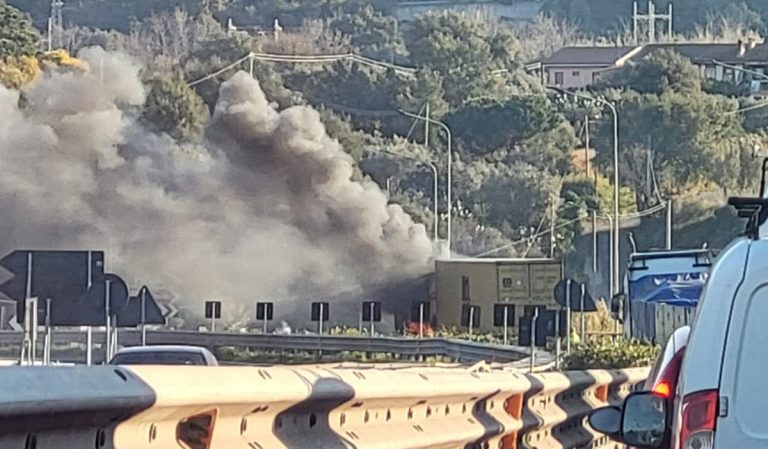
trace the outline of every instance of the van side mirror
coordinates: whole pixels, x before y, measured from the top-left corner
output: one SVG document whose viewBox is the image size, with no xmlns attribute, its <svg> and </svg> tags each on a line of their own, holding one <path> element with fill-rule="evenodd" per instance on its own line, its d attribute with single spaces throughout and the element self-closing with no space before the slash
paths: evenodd
<svg viewBox="0 0 768 449">
<path fill-rule="evenodd" d="M 624 304 L 626 300 L 626 295 L 623 293 L 618 293 L 612 297 L 610 306 L 612 317 L 621 323 L 623 323 L 623 316 Z"/>
<path fill-rule="evenodd" d="M 621 421 L 620 430 L 622 443 L 639 448 L 656 449 L 661 448 L 664 443 L 667 427 L 667 399 L 652 392 L 645 391 L 631 394 L 625 401 Z"/>
<path fill-rule="evenodd" d="M 610 406 L 597 409 L 591 412 L 588 417 L 588 423 L 593 429 L 608 436 L 618 442 L 621 429 L 622 409 L 615 406 Z"/>
</svg>

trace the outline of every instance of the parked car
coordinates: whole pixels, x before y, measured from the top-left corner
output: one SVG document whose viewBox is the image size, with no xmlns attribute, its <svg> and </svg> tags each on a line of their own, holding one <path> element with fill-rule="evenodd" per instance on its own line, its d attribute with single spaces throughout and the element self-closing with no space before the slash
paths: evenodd
<svg viewBox="0 0 768 449">
<path fill-rule="evenodd" d="M 182 365 L 217 366 L 218 362 L 215 356 L 205 348 L 190 346 L 142 346 L 125 348 L 118 351 L 109 363 L 111 365 Z"/>
<path fill-rule="evenodd" d="M 729 202 L 739 210 L 739 216 L 749 219 L 746 235 L 737 239 L 721 252 L 712 269 L 707 285 L 703 291 L 691 329 L 676 386 L 667 396 L 653 390 L 630 394 L 622 408 L 612 408 L 592 415 L 590 421 L 597 430 L 608 433 L 616 440 L 632 446 L 655 449 L 669 447 L 680 449 L 763 449 L 768 447 L 768 421 L 765 406 L 768 394 L 765 376 L 768 371 L 768 358 L 764 355 L 768 344 L 768 327 L 765 323 L 768 312 L 768 201 L 764 181 L 760 198 L 732 198 Z M 763 168 L 768 168 L 768 159 Z"/>
</svg>

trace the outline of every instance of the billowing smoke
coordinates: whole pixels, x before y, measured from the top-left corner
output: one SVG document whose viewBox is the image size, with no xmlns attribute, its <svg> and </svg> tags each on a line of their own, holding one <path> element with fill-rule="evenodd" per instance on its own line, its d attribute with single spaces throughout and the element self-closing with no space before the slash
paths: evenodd
<svg viewBox="0 0 768 449">
<path fill-rule="evenodd" d="M 0 250 L 4 253 L 16 248 L 105 249 L 110 270 L 124 276 L 134 288 L 138 282 L 175 291 L 196 310 L 204 299 L 219 298 L 229 304 L 252 305 L 255 300 L 292 301 L 323 297 L 362 286 L 426 273 L 432 247 L 422 225 L 416 224 L 399 206 L 388 204 L 386 196 L 372 181 L 352 182 L 353 161 L 335 140 L 328 137 L 316 111 L 302 106 L 279 111 L 271 105 L 255 80 L 240 72 L 224 83 L 203 144 L 178 143 L 167 136 L 149 133 L 134 120 L 146 92 L 139 79 L 139 68 L 122 55 L 91 48 L 78 55 L 91 66 L 87 73 L 49 73 L 24 92 L 24 108 L 19 108 L 19 92 L 0 89 Z"/>
</svg>

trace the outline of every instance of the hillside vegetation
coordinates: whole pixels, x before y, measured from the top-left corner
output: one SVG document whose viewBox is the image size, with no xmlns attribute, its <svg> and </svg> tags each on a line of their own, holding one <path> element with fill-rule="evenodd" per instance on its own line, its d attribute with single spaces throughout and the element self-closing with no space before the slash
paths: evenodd
<svg viewBox="0 0 768 449">
<path fill-rule="evenodd" d="M 508 24 L 484 17 L 451 12 L 426 14 L 407 24 L 396 21 L 388 2 L 356 0 L 269 1 L 263 0 L 82 0 L 65 6 L 66 56 L 93 44 L 124 52 L 143 64 L 148 96 L 140 115 L 151 130 L 185 140 L 199 139 L 221 84 L 233 71 L 208 76 L 251 52 L 296 55 L 358 54 L 381 62 L 376 66 L 345 59 L 329 62 L 278 63 L 254 61 L 253 72 L 270 99 L 281 107 L 306 103 L 320 110 L 327 129 L 358 162 L 356 177 L 370 176 L 431 233 L 433 220 L 432 174 L 424 162 L 435 163 L 440 171 L 439 203 L 440 235 L 445 235 L 445 216 L 453 215 L 456 252 L 472 255 L 571 257 L 585 217 L 612 211 L 612 115 L 597 103 L 578 100 L 545 90 L 539 81 L 523 70 L 524 64 L 563 45 L 611 38 L 632 2 L 607 0 L 547 0 L 545 7 L 553 16 L 525 24 Z M 766 146 L 765 110 L 729 114 L 752 103 L 748 99 L 725 95 L 702 80 L 689 61 L 676 54 L 660 52 L 621 72 L 589 94 L 613 101 L 620 117 L 621 210 L 625 213 L 643 211 L 673 197 L 680 206 L 676 226 L 701 228 L 702 239 L 736 230 L 732 216 L 697 198 L 755 190 L 759 164 L 751 157 L 755 147 Z M 0 8 L 0 82 L 10 88 L 22 88 L 45 70 L 38 49 L 50 2 L 39 0 L 15 0 Z M 699 8 L 700 2 L 676 3 L 682 31 L 724 33 L 723 24 L 756 32 L 763 30 L 766 7 L 757 1 L 737 3 L 711 0 Z M 454 166 L 452 204 L 447 208 L 445 175 L 447 139 L 440 126 L 431 126 L 427 148 L 424 124 L 397 112 L 401 110 L 424 115 L 428 106 L 431 119 L 443 121 L 451 129 Z M 582 152 L 587 118 L 590 123 L 591 144 L 596 150 L 597 178 L 573 161 L 575 151 Z M 263 28 L 265 33 L 226 32 L 227 17 L 236 17 L 236 22 Z M 640 244 L 655 245 L 658 233 L 648 231 Z M 277 16 L 284 28 L 276 37 L 270 27 Z M 680 244 L 700 246 L 695 237 L 680 239 Z M 249 70 L 247 60 L 235 68 Z"/>
</svg>

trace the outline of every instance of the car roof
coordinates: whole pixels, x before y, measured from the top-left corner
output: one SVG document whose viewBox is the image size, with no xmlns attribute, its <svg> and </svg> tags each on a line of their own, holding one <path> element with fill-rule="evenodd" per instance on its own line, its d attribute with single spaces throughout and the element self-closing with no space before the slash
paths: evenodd
<svg viewBox="0 0 768 449">
<path fill-rule="evenodd" d="M 155 345 L 150 346 L 144 346 L 128 347 L 120 349 L 117 354 L 139 353 L 156 352 L 182 352 L 206 354 L 210 352 L 206 348 L 193 346 Z"/>
</svg>

